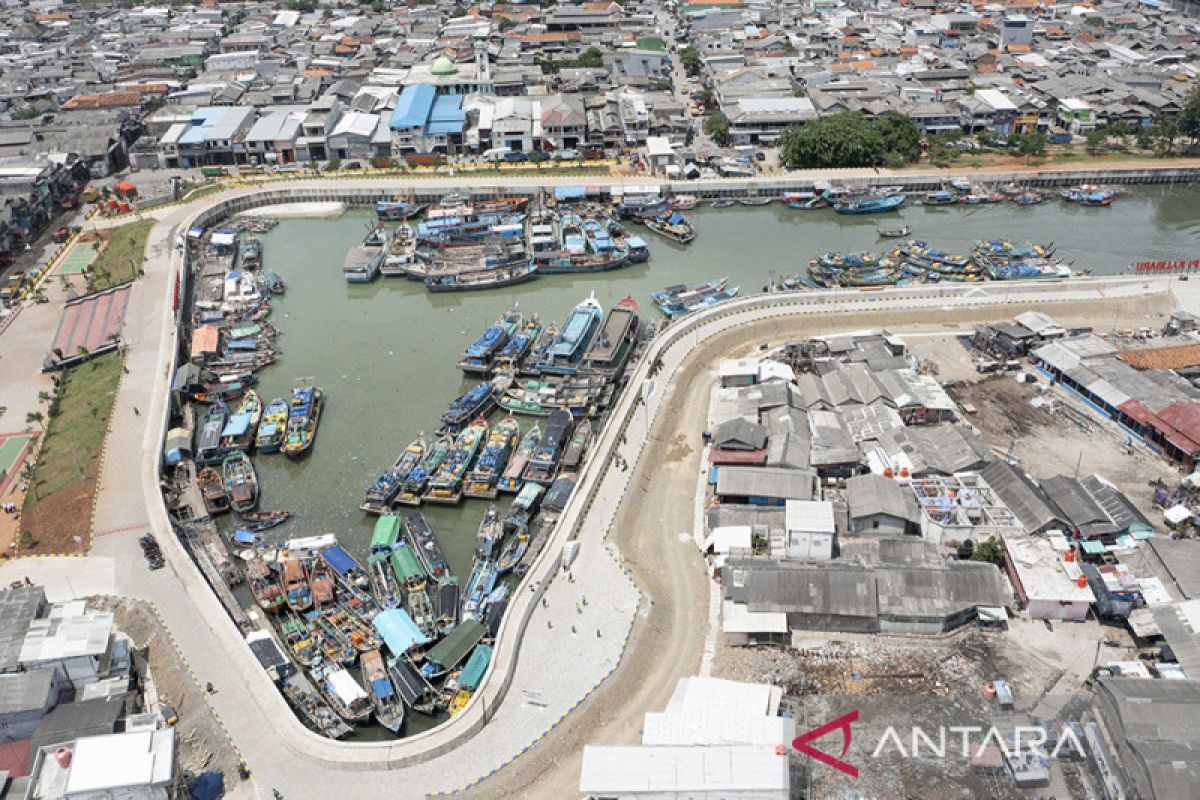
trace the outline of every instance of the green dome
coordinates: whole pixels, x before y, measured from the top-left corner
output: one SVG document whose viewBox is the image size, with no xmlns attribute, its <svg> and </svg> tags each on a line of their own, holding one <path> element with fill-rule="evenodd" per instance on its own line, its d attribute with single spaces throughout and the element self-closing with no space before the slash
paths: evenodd
<svg viewBox="0 0 1200 800">
<path fill-rule="evenodd" d="M 458 72 L 457 67 L 446 55 L 441 55 L 434 63 L 431 69 L 431 74 L 436 75 L 452 75 Z"/>
</svg>

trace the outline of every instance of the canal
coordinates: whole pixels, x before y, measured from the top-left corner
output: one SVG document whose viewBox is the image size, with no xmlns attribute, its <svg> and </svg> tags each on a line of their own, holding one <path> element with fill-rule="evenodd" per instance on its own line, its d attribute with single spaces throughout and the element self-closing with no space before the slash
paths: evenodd
<svg viewBox="0 0 1200 800">
<path fill-rule="evenodd" d="M 698 237 L 690 247 L 676 246 L 634 225 L 630 229 L 650 242 L 650 262 L 594 275 L 546 276 L 508 290 L 430 295 L 419 282 L 383 277 L 368 285 L 346 285 L 340 271 L 346 249 L 360 241 L 375 218 L 367 211 L 353 211 L 335 219 L 287 219 L 263 236 L 265 268 L 280 274 L 287 284 L 286 295 L 274 299 L 271 320 L 278 328 L 282 358 L 260 373 L 262 401 L 287 394 L 296 379 L 310 377 L 325 390 L 326 404 L 314 450 L 298 462 L 279 456 L 254 457 L 262 489 L 261 507 L 292 510 L 295 520 L 267 534 L 273 540 L 332 531 L 356 555 L 363 558 L 375 520 L 358 509 L 365 488 L 419 432 L 432 434 L 447 403 L 470 386 L 455 366 L 463 348 L 500 314 L 515 305 L 548 321 L 561 322 L 568 310 L 591 293 L 607 308 L 630 293 L 650 320 L 662 318 L 650 301 L 650 293 L 668 284 L 694 282 L 725 275 L 745 293 L 760 292 L 769 281 L 802 271 L 810 257 L 826 251 L 884 249 L 875 227 L 910 224 L 913 236 L 954 252 L 966 252 L 980 237 L 1056 243 L 1061 257 L 1097 274 L 1117 274 L 1135 260 L 1194 257 L 1199 224 L 1200 189 L 1133 189 L 1108 208 L 1086 208 L 1050 200 L 1040 206 L 908 207 L 887 216 L 844 217 L 829 210 L 799 211 L 777 206 L 693 211 Z M 444 547 L 454 573 L 464 581 L 470 570 L 475 532 L 487 503 L 470 499 L 458 508 L 428 507 L 423 509 Z M 428 726 L 422 715 L 412 715 L 407 733 Z M 522 417 L 523 430 L 534 421 Z"/>
</svg>

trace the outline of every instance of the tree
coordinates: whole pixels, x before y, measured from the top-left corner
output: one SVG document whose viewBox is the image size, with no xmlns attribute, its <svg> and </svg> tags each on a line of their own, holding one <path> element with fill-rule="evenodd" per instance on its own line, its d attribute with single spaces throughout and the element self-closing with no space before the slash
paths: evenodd
<svg viewBox="0 0 1200 800">
<path fill-rule="evenodd" d="M 694 76 L 700 73 L 702 65 L 701 55 L 696 47 L 689 45 L 680 52 L 680 57 L 681 63 L 686 73 L 690 76 Z"/>
<path fill-rule="evenodd" d="M 1000 543 L 995 536 L 991 536 L 986 541 L 977 544 L 971 557 L 972 561 L 984 562 L 996 564 L 1001 563 L 1003 556 L 1003 551 Z"/>
<path fill-rule="evenodd" d="M 890 110 L 882 113 L 875 120 L 873 125 L 883 139 L 883 153 L 896 153 L 906 161 L 915 161 L 920 153 L 921 132 L 915 122 L 908 116 L 899 112 Z"/>
<path fill-rule="evenodd" d="M 502 32 L 507 31 L 514 27 L 516 27 L 518 23 L 513 19 L 509 17 L 501 17 L 499 21 L 499 30 Z"/>
<path fill-rule="evenodd" d="M 1180 132 L 1176 124 L 1166 120 L 1157 120 L 1151 128 L 1150 135 L 1154 152 L 1161 157 L 1172 155 Z"/>
<path fill-rule="evenodd" d="M 1103 18 L 1098 15 L 1090 15 L 1084 19 L 1084 24 L 1093 27 L 1105 27 L 1105 22 Z"/>
<path fill-rule="evenodd" d="M 1026 158 L 1027 161 L 1034 157 L 1040 157 L 1045 155 L 1048 138 L 1040 130 L 1021 134 L 1015 134 L 1012 139 L 1017 154 Z"/>
<path fill-rule="evenodd" d="M 371 8 L 374 13 L 383 13 L 384 9 L 384 4 L 382 0 L 374 0 L 371 4 Z"/>
<path fill-rule="evenodd" d="M 41 429 L 44 431 L 44 417 L 43 413 L 39 411 L 40 412 L 29 412 L 26 416 L 26 423 L 30 425 L 36 424 Z"/>
<path fill-rule="evenodd" d="M 462 17 L 466 15 L 466 9 L 462 5 L 456 4 L 451 10 L 450 14 L 451 18 L 458 18 Z"/>
<path fill-rule="evenodd" d="M 328 170 L 333 171 L 339 170 L 341 166 L 341 162 L 340 158 L 336 156 L 329 158 L 326 166 Z"/>
<path fill-rule="evenodd" d="M 883 140 L 880 134 L 861 113 L 846 111 L 816 120 L 800 126 L 791 126 L 785 129 L 780 137 L 780 152 L 785 164 L 800 167 L 843 167 L 870 166 L 874 164 L 883 151 Z"/>
<path fill-rule="evenodd" d="M 1189 139 L 1193 146 L 1200 138 L 1200 87 L 1192 89 L 1186 97 L 1176 121 L 1179 134 Z"/>
<path fill-rule="evenodd" d="M 929 152 L 930 163 L 939 167 L 947 167 L 957 160 L 961 157 L 961 151 L 957 148 L 944 143 L 937 143 L 932 146 Z"/>
<path fill-rule="evenodd" d="M 1096 129 L 1088 132 L 1085 136 L 1085 147 L 1088 153 L 1095 155 L 1104 152 L 1107 148 L 1107 133 L 1102 129 Z"/>
<path fill-rule="evenodd" d="M 717 144 L 722 147 L 727 146 L 731 143 L 732 137 L 729 127 L 729 122 L 726 116 L 719 111 L 710 115 L 705 119 L 703 127 L 704 132 Z"/>
</svg>

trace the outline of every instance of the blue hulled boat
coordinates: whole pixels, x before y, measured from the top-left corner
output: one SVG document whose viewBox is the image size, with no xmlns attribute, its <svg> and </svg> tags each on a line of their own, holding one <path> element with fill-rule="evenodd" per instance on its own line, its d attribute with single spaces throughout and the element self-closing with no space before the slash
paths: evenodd
<svg viewBox="0 0 1200 800">
<path fill-rule="evenodd" d="M 589 297 L 573 309 L 568 316 L 561 330 L 547 348 L 542 358 L 536 365 L 539 371 L 548 373 L 571 374 L 577 370 L 593 339 L 600 326 L 603 315 L 603 310 L 599 302 L 593 297 Z"/>
</svg>

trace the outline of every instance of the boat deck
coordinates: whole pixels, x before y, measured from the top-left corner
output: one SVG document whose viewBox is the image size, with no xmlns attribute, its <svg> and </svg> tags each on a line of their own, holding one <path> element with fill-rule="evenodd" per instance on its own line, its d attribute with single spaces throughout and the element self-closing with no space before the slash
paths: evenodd
<svg viewBox="0 0 1200 800">
<path fill-rule="evenodd" d="M 632 310 L 624 308 L 613 308 L 609 313 L 599 334 L 595 339 L 588 354 L 588 360 L 598 366 L 605 366 L 616 358 L 623 345 L 636 316 Z"/>
</svg>

